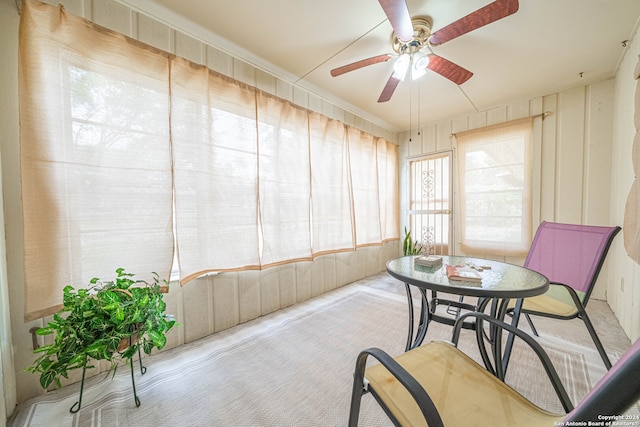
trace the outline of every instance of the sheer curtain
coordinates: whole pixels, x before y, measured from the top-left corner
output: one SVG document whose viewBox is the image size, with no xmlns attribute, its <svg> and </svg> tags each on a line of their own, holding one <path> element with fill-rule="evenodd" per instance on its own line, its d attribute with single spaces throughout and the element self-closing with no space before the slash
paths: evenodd
<svg viewBox="0 0 640 427">
<path fill-rule="evenodd" d="M 637 263 L 640 264 L 640 182 L 639 178 L 640 176 L 640 60 L 636 65 L 633 76 L 636 81 L 634 125 L 636 130 L 632 147 L 631 159 L 635 176 L 625 204 L 623 231 L 623 235 L 624 245 L 628 255 Z"/>
<path fill-rule="evenodd" d="M 58 310 L 64 285 L 82 286 L 94 277 L 111 280 L 119 266 L 145 280 L 154 272 L 168 280 L 176 247 L 182 285 L 206 272 L 260 269 L 366 245 L 379 245 L 398 236 L 397 147 L 387 141 L 305 109 L 193 63 L 161 51 L 66 13 L 63 8 L 26 0 L 21 17 L 19 68 L 22 184 L 24 221 L 25 309 L 27 321 Z"/>
<path fill-rule="evenodd" d="M 316 113 L 310 113 L 309 118 L 311 161 L 312 190 L 312 244 L 314 256 L 335 251 L 350 250 L 355 249 L 353 221 L 353 211 L 351 201 L 351 189 L 349 175 L 349 160 L 345 126 L 337 120 L 333 120 Z"/>
<path fill-rule="evenodd" d="M 208 271 L 238 270 L 260 268 L 258 216 L 258 156 L 255 89 L 215 73 L 204 67 L 195 67 L 188 61 L 177 58 L 171 63 L 171 131 L 173 143 L 176 229 L 181 282 L 184 283 Z"/>
<path fill-rule="evenodd" d="M 66 285 L 80 286 L 93 278 L 113 279 L 116 269 L 122 267 L 144 279 L 149 279 L 152 271 L 168 278 L 173 254 L 172 209 L 172 179 L 168 116 L 169 101 L 168 80 L 169 61 L 167 55 L 66 13 L 63 9 L 28 1 L 22 9 L 19 39 L 19 74 L 22 189 L 24 218 L 25 318 L 31 320 L 50 313 L 61 300 L 62 290 Z"/>
<path fill-rule="evenodd" d="M 383 241 L 393 240 L 399 238 L 399 214 L 398 210 L 399 202 L 399 195 L 398 156 L 398 146 L 381 138 L 377 138 L 377 154 L 378 182 L 380 206 L 380 214 L 381 236 Z"/>
<path fill-rule="evenodd" d="M 5 231 L 3 227 L 0 231 L 0 397 L 0 420 L 6 420 L 12 413 L 17 403 L 16 382 L 13 341 L 12 337 L 8 279 L 7 275 Z M 0 211 L 0 224 L 5 224 L 4 217 L 4 211 Z M 0 205 L 4 206 L 4 199 L 3 194 L 0 194 Z M 2 178 L 0 174 L 0 188 L 2 188 Z"/>
<path fill-rule="evenodd" d="M 380 202 L 379 181 L 377 157 L 377 138 L 354 128 L 348 127 L 347 134 L 349 145 L 349 153 L 356 236 L 356 243 L 357 247 L 379 244 L 382 240 L 380 214 Z"/>
<path fill-rule="evenodd" d="M 488 254 L 519 256 L 526 255 L 530 243 L 532 230 L 531 217 L 531 134 L 532 120 L 531 117 L 456 134 L 457 144 L 461 231 L 462 240 L 461 247 L 465 253 Z"/>
<path fill-rule="evenodd" d="M 259 183 L 260 217 L 263 238 L 262 259 L 262 267 L 298 260 L 311 260 L 310 188 L 310 164 L 308 118 L 306 110 L 262 92 L 258 92 L 257 99 L 259 154 Z"/>
</svg>

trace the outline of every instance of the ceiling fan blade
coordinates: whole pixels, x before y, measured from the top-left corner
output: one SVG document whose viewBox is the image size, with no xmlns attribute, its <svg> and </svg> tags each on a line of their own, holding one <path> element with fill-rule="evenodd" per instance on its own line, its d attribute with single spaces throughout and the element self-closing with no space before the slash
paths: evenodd
<svg viewBox="0 0 640 427">
<path fill-rule="evenodd" d="M 394 78 L 392 73 L 377 101 L 379 103 L 386 102 L 390 100 L 394 92 L 400 81 L 400 80 Z"/>
<path fill-rule="evenodd" d="M 473 73 L 458 65 L 446 59 L 434 54 L 429 54 L 429 63 L 427 68 L 439 74 L 455 83 L 455 84 L 460 85 L 467 81 L 473 74 Z"/>
<path fill-rule="evenodd" d="M 343 66 L 334 69 L 330 72 L 333 77 L 335 77 L 346 73 L 358 69 L 371 65 L 387 61 L 393 57 L 391 54 L 384 54 L 365 59 Z"/>
<path fill-rule="evenodd" d="M 469 32 L 489 24 L 517 12 L 519 7 L 518 0 L 497 0 L 436 31 L 430 36 L 429 43 L 432 45 L 439 45 L 458 37 Z"/>
<path fill-rule="evenodd" d="M 405 0 L 378 0 L 393 28 L 396 35 L 401 42 L 408 42 L 413 39 L 414 31 L 409 12 Z"/>
</svg>

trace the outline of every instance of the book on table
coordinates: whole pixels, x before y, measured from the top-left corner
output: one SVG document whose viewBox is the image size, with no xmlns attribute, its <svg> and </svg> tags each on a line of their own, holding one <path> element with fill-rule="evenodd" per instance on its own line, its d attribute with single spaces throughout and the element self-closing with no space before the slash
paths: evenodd
<svg viewBox="0 0 640 427">
<path fill-rule="evenodd" d="M 461 281 L 477 283 L 481 283 L 482 277 L 477 271 L 468 267 L 447 265 L 446 270 L 448 279 L 451 281 Z"/>
<path fill-rule="evenodd" d="M 415 260 L 415 264 L 418 265 L 429 267 L 438 267 L 442 265 L 442 257 L 437 256 L 433 255 L 420 255 L 422 256 L 418 256 Z"/>
</svg>

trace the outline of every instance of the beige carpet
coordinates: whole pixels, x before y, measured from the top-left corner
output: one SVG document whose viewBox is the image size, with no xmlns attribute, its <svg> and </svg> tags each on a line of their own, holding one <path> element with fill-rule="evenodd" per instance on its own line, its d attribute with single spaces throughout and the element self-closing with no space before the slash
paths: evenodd
<svg viewBox="0 0 640 427">
<path fill-rule="evenodd" d="M 379 347 L 392 354 L 403 352 L 407 325 L 406 300 L 397 284 L 384 273 L 313 299 L 187 345 L 144 358 L 148 371 L 143 377 L 136 371 L 136 384 L 141 406 L 137 409 L 132 398 L 130 372 L 127 367 L 121 367 L 113 380 L 94 377 L 86 383 L 82 410 L 75 415 L 68 412 L 76 400 L 79 388 L 76 384 L 21 404 L 8 425 L 17 426 L 345 426 L 347 421 L 353 369 L 358 351 L 368 347 Z M 581 399 L 603 373 L 604 369 L 595 349 L 569 343 L 564 337 L 548 335 L 541 339 L 574 401 Z M 508 373 L 508 381 L 542 408 L 561 413 L 561 408 L 541 368 L 534 363 L 532 355 L 517 346 Z M 370 396 L 364 396 L 360 422 L 362 426 L 390 426 L 390 422 Z M 450 339 L 451 327 L 433 323 L 426 339 Z M 462 349 L 472 355 L 477 354 L 473 332 L 463 330 Z M 612 361 L 617 360 L 618 354 L 612 354 Z"/>
</svg>

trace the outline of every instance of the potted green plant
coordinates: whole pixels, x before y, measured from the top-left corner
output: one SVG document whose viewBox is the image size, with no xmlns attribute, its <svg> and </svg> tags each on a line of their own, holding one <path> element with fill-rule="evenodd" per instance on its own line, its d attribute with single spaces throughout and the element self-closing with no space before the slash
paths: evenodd
<svg viewBox="0 0 640 427">
<path fill-rule="evenodd" d="M 71 408 L 71 412 L 77 412 L 80 408 L 86 368 L 93 368 L 92 360 L 104 360 L 112 363 L 106 374 L 114 372 L 120 362 L 125 361 L 131 366 L 134 397 L 139 407 L 139 401 L 135 393 L 135 383 L 133 379 L 133 357 L 142 350 L 149 355 L 154 348 L 161 349 L 167 344 L 166 334 L 175 324 L 175 319 L 165 314 L 166 305 L 162 295 L 168 291 L 167 283 L 160 285 L 158 275 L 154 272 L 152 283 L 133 279 L 134 274 L 126 273 L 123 268 L 119 268 L 114 281 L 101 282 L 98 278 L 92 279 L 87 288 L 75 290 L 73 286 L 66 286 L 63 291 L 63 307 L 45 327 L 36 330 L 37 335 L 54 335 L 53 342 L 35 349 L 34 353 L 41 354 L 27 370 L 33 373 L 40 373 L 40 384 L 45 389 L 54 382 L 61 388 L 61 377 L 68 378 L 68 370 L 83 369 L 82 382 L 79 401 Z M 145 369 L 140 361 L 141 370 L 144 375 Z"/>
<path fill-rule="evenodd" d="M 422 251 L 422 247 L 417 240 L 413 241 L 412 238 L 411 233 L 405 226 L 404 231 L 405 235 L 403 241 L 403 253 L 405 256 L 412 255 L 419 255 Z"/>
</svg>

